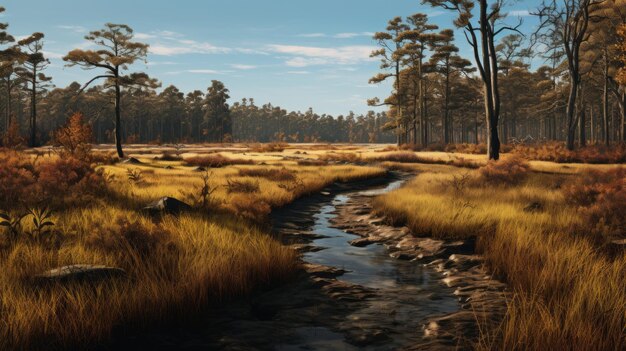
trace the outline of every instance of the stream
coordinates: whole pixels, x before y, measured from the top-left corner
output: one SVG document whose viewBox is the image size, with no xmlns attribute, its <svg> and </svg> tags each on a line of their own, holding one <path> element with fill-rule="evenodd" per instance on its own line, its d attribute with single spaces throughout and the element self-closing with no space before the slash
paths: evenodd
<svg viewBox="0 0 626 351">
<path fill-rule="evenodd" d="M 322 192 L 297 201 L 272 215 L 275 235 L 286 244 L 302 252 L 305 269 L 294 282 L 236 303 L 213 309 L 203 322 L 192 328 L 185 327 L 171 334 L 139 339 L 124 345 L 130 348 L 137 345 L 142 348 L 163 349 L 204 350 L 210 349 L 247 350 L 396 350 L 425 343 L 423 326 L 430 317 L 448 314 L 460 310 L 458 298 L 453 294 L 454 290 L 441 282 L 442 275 L 432 267 L 422 263 L 392 258 L 387 247 L 380 242 L 362 247 L 355 247 L 349 242 L 359 237 L 336 228 L 333 224 L 341 209 L 348 201 L 368 201 L 374 196 L 396 189 L 402 185 L 405 180 L 394 177 L 380 181 L 355 185 L 336 184 Z M 372 230 L 384 224 L 372 224 Z"/>
</svg>

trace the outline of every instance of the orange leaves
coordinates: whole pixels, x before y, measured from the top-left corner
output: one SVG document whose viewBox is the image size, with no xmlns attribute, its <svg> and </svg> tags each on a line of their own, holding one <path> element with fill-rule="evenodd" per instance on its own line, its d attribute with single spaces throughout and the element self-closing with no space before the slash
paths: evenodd
<svg viewBox="0 0 626 351">
<path fill-rule="evenodd" d="M 76 113 L 67 120 L 65 125 L 57 130 L 54 134 L 54 143 L 62 147 L 65 152 L 71 155 L 80 157 L 85 156 L 91 150 L 92 132 L 91 127 L 84 122 L 83 115 L 80 113 Z"/>
</svg>

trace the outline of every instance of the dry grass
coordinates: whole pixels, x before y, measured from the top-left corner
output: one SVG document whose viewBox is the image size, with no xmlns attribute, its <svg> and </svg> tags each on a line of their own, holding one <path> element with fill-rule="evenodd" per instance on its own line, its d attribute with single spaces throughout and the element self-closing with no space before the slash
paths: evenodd
<svg viewBox="0 0 626 351">
<path fill-rule="evenodd" d="M 561 175 L 531 174 L 517 185 L 474 185 L 480 175 L 475 171 L 465 171 L 449 167 L 442 166 L 430 172 L 425 166 L 419 175 L 403 189 L 384 195 L 376 200 L 375 205 L 378 211 L 396 222 L 407 224 L 416 234 L 447 238 L 478 236 L 479 248 L 493 270 L 509 283 L 514 293 L 504 325 L 498 330 L 484 331 L 478 349 L 526 350 L 574 349 L 587 350 L 616 350 L 626 348 L 626 257 L 623 253 L 615 257 L 604 253 L 594 237 L 590 237 L 586 221 L 580 217 L 577 209 L 568 204 L 561 188 L 563 184 L 579 181 L 579 175 L 569 176 L 569 180 Z M 540 203 L 542 211 L 523 211 L 532 202 Z M 455 187 L 461 175 L 467 173 L 472 180 Z M 624 216 L 623 206 L 620 213 L 607 213 L 606 216 Z"/>
<path fill-rule="evenodd" d="M 185 166 L 187 161 L 163 161 L 144 157 L 139 165 L 119 164 L 98 166 L 98 173 L 82 163 L 33 155 L 26 158 L 4 155 L 3 162 L 10 167 L 0 167 L 0 190 L 13 195 L 17 186 L 26 188 L 54 182 L 64 192 L 54 192 L 75 205 L 69 206 L 66 201 L 59 202 L 52 219 L 58 240 L 37 242 L 21 238 L 11 244 L 0 238 L 0 342 L 0 349 L 90 349 L 122 330 L 131 332 L 163 323 L 181 322 L 214 304 L 252 293 L 255 289 L 280 284 L 294 273 L 298 265 L 294 251 L 283 246 L 247 220 L 264 221 L 272 208 L 282 206 L 305 194 L 319 191 L 333 182 L 342 182 L 384 175 L 385 169 L 347 165 L 327 166 L 298 166 L 290 162 L 273 161 L 278 166 L 250 165 L 262 159 L 244 156 L 239 159 L 221 156 L 218 168 L 201 174 Z M 51 286 L 45 289 L 35 289 L 30 277 L 52 268 L 72 264 L 98 264 L 122 268 L 128 272 L 130 279 L 90 285 Z M 205 187 L 211 190 L 212 216 L 200 208 L 178 218 L 167 216 L 157 224 L 138 210 L 157 198 L 170 195 L 186 201 L 188 192 Z M 107 185 L 107 192 L 83 192 L 90 196 L 89 202 L 72 198 L 70 193 L 83 193 L 82 181 L 96 176 Z M 258 185 L 258 191 L 229 193 L 228 182 Z M 128 181 L 128 170 L 140 172 L 141 182 Z M 23 230 L 31 232 L 35 229 L 26 219 Z M 224 166 L 222 157 L 236 161 Z M 14 210 L 8 202 L 0 210 Z M 27 191 L 18 193 L 21 198 L 30 196 Z M 163 152 L 153 149 L 151 155 Z"/>
<path fill-rule="evenodd" d="M 551 142 L 530 146 L 525 146 L 521 145 L 515 147 L 514 152 L 524 156 L 529 159 L 544 161 L 551 161 L 559 163 L 578 163 L 605 164 L 626 163 L 626 144 L 614 145 L 610 147 L 601 144 L 591 145 L 571 151 L 567 150 L 565 144 L 560 142 Z"/>
<path fill-rule="evenodd" d="M 234 159 L 224 156 L 220 154 L 213 154 L 211 155 L 197 156 L 184 159 L 186 165 L 191 166 L 211 168 L 217 168 L 232 165 L 251 164 L 255 163 L 251 160 L 243 159 Z"/>
</svg>

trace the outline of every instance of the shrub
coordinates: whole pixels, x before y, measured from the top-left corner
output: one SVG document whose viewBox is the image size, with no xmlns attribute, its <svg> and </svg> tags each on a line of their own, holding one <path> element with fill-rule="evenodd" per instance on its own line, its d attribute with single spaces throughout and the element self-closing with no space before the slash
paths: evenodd
<svg viewBox="0 0 626 351">
<path fill-rule="evenodd" d="M 29 206 L 44 202 L 54 206 L 64 204 L 81 202 L 91 199 L 93 195 L 101 193 L 105 190 L 105 182 L 102 174 L 97 172 L 87 161 L 71 157 L 49 160 L 31 161 L 16 153 L 5 153 L 0 155 L 0 207 L 16 208 L 18 204 Z"/>
<path fill-rule="evenodd" d="M 103 250 L 107 252 L 123 254 L 122 256 L 127 257 L 126 253 L 132 253 L 131 258 L 146 258 L 154 255 L 164 248 L 171 249 L 174 245 L 172 241 L 170 233 L 155 225 L 151 226 L 147 226 L 138 221 L 130 221 L 125 218 L 118 218 L 115 225 L 111 228 L 97 228 L 86 240 L 87 246 Z"/>
<path fill-rule="evenodd" d="M 257 181 L 243 180 L 239 181 L 235 180 L 227 180 L 227 185 L 226 185 L 228 193 L 254 193 L 260 190 L 259 182 Z"/>
<path fill-rule="evenodd" d="M 514 148 L 515 153 L 522 155 L 530 159 L 545 161 L 549 161 L 561 163 L 586 163 L 599 164 L 622 163 L 626 162 L 626 144 L 615 145 L 608 147 L 605 145 L 591 145 L 572 151 L 568 150 L 564 143 L 556 142 L 549 142 L 543 144 L 532 146 L 519 145 Z"/>
<path fill-rule="evenodd" d="M 220 154 L 214 154 L 212 155 L 198 156 L 185 159 L 185 163 L 189 166 L 205 167 L 210 168 L 217 168 L 226 166 L 231 165 L 237 165 L 254 164 L 253 160 L 237 159 L 232 159 L 224 156 Z"/>
<path fill-rule="evenodd" d="M 624 237 L 626 233 L 626 169 L 619 168 L 608 171 L 586 171 L 581 178 L 574 181 L 564 187 L 563 191 L 568 203 L 576 207 L 583 218 L 584 229 L 596 234 L 600 234 L 604 237 Z"/>
<path fill-rule="evenodd" d="M 276 143 L 260 144 L 256 144 L 250 147 L 250 151 L 255 152 L 263 153 L 270 152 L 282 152 L 288 145 L 288 144 L 280 142 L 274 142 Z"/>
<path fill-rule="evenodd" d="M 307 159 L 297 160 L 297 164 L 301 166 L 324 166 L 328 164 L 328 162 L 323 160 Z"/>
<path fill-rule="evenodd" d="M 25 145 L 25 140 L 20 133 L 20 127 L 18 122 L 14 118 L 11 122 L 8 129 L 4 134 L 2 140 L 2 144 L 6 147 L 12 149 L 18 149 Z"/>
<path fill-rule="evenodd" d="M 158 160 L 165 161 L 181 161 L 182 159 L 182 157 L 178 155 L 173 154 L 168 152 L 164 152 L 161 156 L 157 157 Z"/>
<path fill-rule="evenodd" d="M 63 151 L 73 156 L 80 157 L 87 156 L 91 150 L 92 132 L 91 128 L 84 120 L 82 113 L 75 113 L 67 120 L 66 124 L 54 132 L 53 139 L 54 144 L 62 147 Z"/>
<path fill-rule="evenodd" d="M 237 195 L 230 198 L 229 206 L 234 213 L 239 216 L 256 222 L 263 222 L 271 212 L 271 207 L 267 202 L 247 195 Z"/>
<path fill-rule="evenodd" d="M 400 162 L 401 163 L 419 163 L 423 161 L 423 159 L 419 158 L 414 152 L 404 151 L 402 152 L 395 152 L 382 156 L 376 158 L 377 161 Z"/>
<path fill-rule="evenodd" d="M 530 170 L 530 166 L 526 160 L 518 156 L 515 156 L 497 161 L 491 161 L 486 165 L 480 168 L 479 171 L 480 176 L 478 179 L 481 183 L 515 185 L 521 183 L 527 176 Z"/>
<path fill-rule="evenodd" d="M 330 162 L 356 163 L 361 162 L 362 159 L 360 154 L 352 153 L 326 153 L 326 154 L 319 156 L 319 160 Z"/>
<path fill-rule="evenodd" d="M 14 152 L 8 152 L 6 153 L 0 153 L 0 205 L 4 207 L 13 207 L 26 198 L 33 197 L 36 193 L 35 187 L 38 175 L 34 165 L 25 158 Z"/>
<path fill-rule="evenodd" d="M 264 178 L 278 182 L 283 181 L 293 181 L 296 177 L 294 173 L 285 168 L 278 169 L 266 168 L 260 168 L 256 169 L 252 168 L 246 169 L 239 169 L 239 176 L 257 177 Z"/>
<path fill-rule="evenodd" d="M 468 144 L 464 143 L 462 144 L 450 144 L 445 147 L 445 152 L 451 152 L 471 154 L 487 154 L 487 147 L 485 143 L 477 144 Z"/>
</svg>

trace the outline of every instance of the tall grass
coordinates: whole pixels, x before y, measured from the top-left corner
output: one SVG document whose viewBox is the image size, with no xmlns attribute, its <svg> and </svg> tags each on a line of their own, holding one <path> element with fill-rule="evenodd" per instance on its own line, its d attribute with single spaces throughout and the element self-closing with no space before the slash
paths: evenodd
<svg viewBox="0 0 626 351">
<path fill-rule="evenodd" d="M 465 171 L 441 166 L 436 174 L 425 171 L 404 188 L 382 196 L 375 201 L 375 209 L 394 221 L 405 223 L 418 235 L 430 235 L 441 238 L 478 237 L 478 247 L 493 271 L 509 283 L 514 297 L 509 303 L 506 319 L 501 329 L 485 331 L 476 348 L 484 349 L 521 350 L 539 350 L 574 349 L 579 350 L 616 350 L 626 348 L 626 256 L 622 254 L 614 257 L 604 253 L 594 237 L 586 229 L 588 224 L 579 214 L 576 208 L 569 205 L 561 189 L 563 176 L 543 174 L 529 174 L 528 179 L 515 186 L 515 182 L 488 186 L 480 185 L 478 172 L 468 173 L 474 179 L 458 189 L 451 185 Z M 529 203 L 540 203 L 542 210 L 538 212 L 524 211 Z M 568 182 L 580 181 L 577 175 Z M 609 217 L 621 213 L 607 213 Z"/>
<path fill-rule="evenodd" d="M 132 212 L 109 206 L 74 210 L 58 215 L 58 224 L 68 236 L 65 244 L 58 251 L 23 243 L 3 253 L 0 264 L 3 273 L 0 277 L 1 304 L 0 321 L 0 349 L 88 348 L 110 337 L 120 325 L 130 332 L 157 324 L 182 320 L 215 303 L 248 293 L 256 288 L 284 281 L 295 271 L 296 261 L 293 252 L 253 228 L 240 222 L 221 217 L 214 218 L 193 214 L 167 218 L 160 224 L 161 230 L 169 233 L 167 245 L 155 248 L 147 257 L 130 246 L 124 250 L 110 250 L 103 246 L 94 245 L 94 234 L 100 232 L 115 232 L 121 229 L 110 223 L 112 218 L 122 218 L 140 222 L 144 228 L 155 227 L 152 222 Z M 101 264 L 123 268 L 129 273 L 129 279 L 95 285 L 53 286 L 44 290 L 35 288 L 29 280 L 33 275 L 54 267 L 76 263 Z"/>
</svg>

